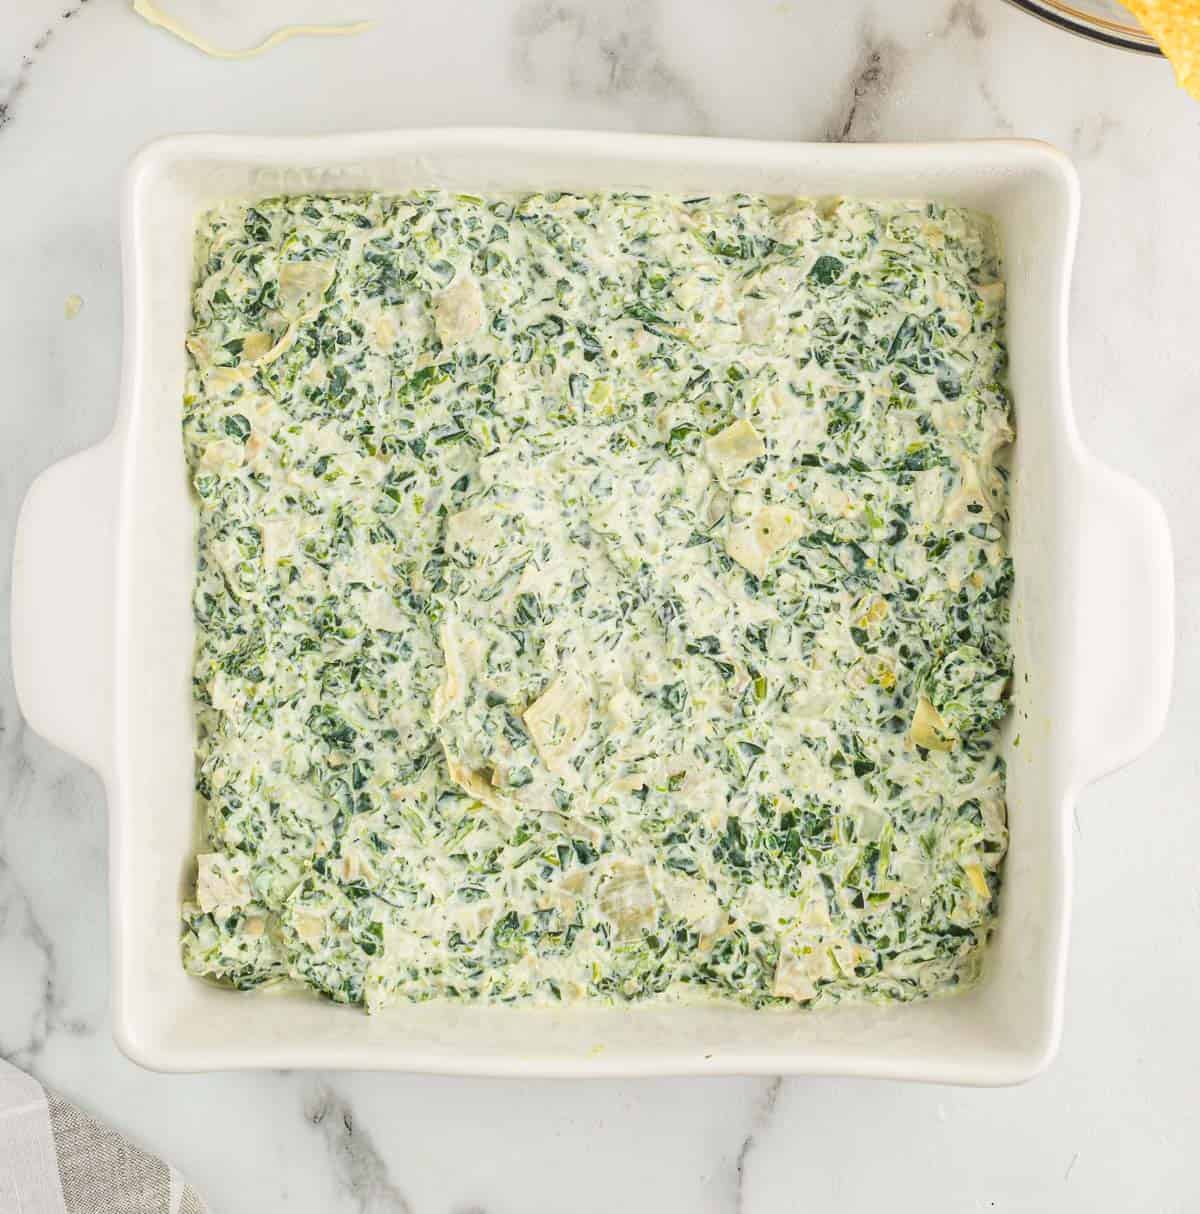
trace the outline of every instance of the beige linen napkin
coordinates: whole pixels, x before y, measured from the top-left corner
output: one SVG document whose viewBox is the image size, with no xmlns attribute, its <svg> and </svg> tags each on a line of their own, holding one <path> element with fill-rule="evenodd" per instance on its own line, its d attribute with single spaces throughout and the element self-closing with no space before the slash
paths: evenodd
<svg viewBox="0 0 1200 1214">
<path fill-rule="evenodd" d="M 0 1214 L 207 1214 L 207 1206 L 175 1170 L 45 1088 L 30 1076 L 0 1059 Z"/>
</svg>

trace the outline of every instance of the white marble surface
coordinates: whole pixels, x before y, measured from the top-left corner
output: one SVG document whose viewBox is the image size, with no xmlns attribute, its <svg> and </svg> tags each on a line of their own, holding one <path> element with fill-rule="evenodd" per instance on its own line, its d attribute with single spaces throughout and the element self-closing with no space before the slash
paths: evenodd
<svg viewBox="0 0 1200 1214">
<path fill-rule="evenodd" d="M 1072 319 L 1075 400 L 1085 441 L 1163 496 L 1179 553 L 1179 661 L 1174 709 L 1166 737 L 1145 760 L 1085 793 L 1078 808 L 1078 870 L 1065 1042 L 1048 1074 L 1018 1090 L 974 1091 L 832 1081 L 478 1082 L 344 1074 L 161 1076 L 141 1071 L 116 1052 L 108 1028 L 105 807 L 98 780 L 22 726 L 5 661 L 0 679 L 0 1051 L 180 1166 L 219 1211 L 427 1212 L 772 1211 L 877 1205 L 897 1211 L 1189 1211 L 1200 1208 L 1200 1176 L 1193 1158 L 1200 1131 L 1200 819 L 1196 811 L 1200 712 L 1200 525 L 1196 449 L 1199 438 L 1200 106 L 1176 91 L 1166 66 L 1073 40 L 993 0 L 793 0 L 441 0 L 435 4 L 324 0 L 172 1 L 215 36 L 247 41 L 284 16 L 377 18 L 373 32 L 351 40 L 290 44 L 253 63 L 216 63 L 138 22 L 124 0 L 4 0 L 0 5 L 0 525 L 4 647 L 12 528 L 21 496 L 36 470 L 105 434 L 113 418 L 119 367 L 118 181 L 130 153 L 158 133 L 196 129 L 305 132 L 455 123 L 579 126 L 803 139 L 912 139 L 1013 134 L 1048 138 L 1074 155 L 1083 181 L 1084 214 Z M 75 320 L 63 315 L 69 294 L 85 301 Z"/>
</svg>

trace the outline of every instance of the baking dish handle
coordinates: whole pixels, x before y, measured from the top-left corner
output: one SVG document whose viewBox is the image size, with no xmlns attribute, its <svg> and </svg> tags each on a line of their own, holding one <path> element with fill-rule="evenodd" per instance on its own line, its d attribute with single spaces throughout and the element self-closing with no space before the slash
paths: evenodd
<svg viewBox="0 0 1200 1214">
<path fill-rule="evenodd" d="M 1130 478 L 1098 462 L 1084 465 L 1075 599 L 1072 607 L 1077 677 L 1074 719 L 1078 730 L 1073 751 L 1082 782 L 1089 783 L 1126 765 L 1149 748 L 1164 728 L 1170 700 L 1174 654 L 1174 577 L 1171 538 L 1165 513 L 1157 499 Z"/>
<path fill-rule="evenodd" d="M 12 575 L 11 641 L 14 682 L 22 715 L 38 734 L 104 773 L 110 760 L 113 711 L 114 568 L 118 465 L 115 442 L 111 439 L 51 466 L 34 480 L 21 506 L 15 539 Z"/>
</svg>

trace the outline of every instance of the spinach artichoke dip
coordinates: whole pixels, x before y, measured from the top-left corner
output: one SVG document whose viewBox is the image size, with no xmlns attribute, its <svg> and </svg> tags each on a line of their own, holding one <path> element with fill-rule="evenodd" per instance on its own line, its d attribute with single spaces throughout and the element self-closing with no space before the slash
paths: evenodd
<svg viewBox="0 0 1200 1214">
<path fill-rule="evenodd" d="M 1005 376 L 1003 281 L 990 220 L 930 204 L 557 192 L 490 198 L 433 191 L 401 196 L 299 196 L 221 206 L 200 220 L 183 430 L 199 524 L 196 590 L 197 789 L 207 841 L 182 930 L 185 968 L 246 989 L 286 977 L 349 1004 L 438 999 L 524 1004 L 722 999 L 752 1006 L 905 1000 L 969 984 L 994 921 L 1006 832 L 1004 765 L 997 748 L 1010 677 L 1006 446 L 1013 440 Z"/>
</svg>

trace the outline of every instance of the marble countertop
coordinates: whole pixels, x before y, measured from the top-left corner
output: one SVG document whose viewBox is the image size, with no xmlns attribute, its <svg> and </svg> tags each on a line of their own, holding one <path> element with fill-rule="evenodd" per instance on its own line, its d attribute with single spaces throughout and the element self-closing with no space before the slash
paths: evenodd
<svg viewBox="0 0 1200 1214">
<path fill-rule="evenodd" d="M 140 1070 L 115 1050 L 107 1017 L 106 807 L 98 779 L 23 726 L 6 661 L 0 674 L 0 1052 L 179 1166 L 219 1211 L 523 1213 L 625 1209 L 663 1214 L 863 1207 L 885 1195 L 892 1211 L 1196 1210 L 1200 1204 L 1194 1145 L 1200 1138 L 1200 857 L 1197 802 L 1200 648 L 1192 590 L 1200 590 L 1200 486 L 1193 443 L 1200 439 L 1200 364 L 1196 296 L 1200 273 L 1200 107 L 1176 89 L 1166 65 L 1075 40 L 995 0 L 792 0 L 443 0 L 431 6 L 368 0 L 266 0 L 254 6 L 172 0 L 169 11 L 205 15 L 205 32 L 236 44 L 260 36 L 278 20 L 373 17 L 375 29 L 359 38 L 291 43 L 254 62 L 215 62 L 137 20 L 124 0 L 21 0 L 0 18 L 0 358 L 5 371 L 0 430 L 0 569 L 7 580 L 16 509 L 37 470 L 106 434 L 114 417 L 119 365 L 118 183 L 130 154 L 154 135 L 194 129 L 294 132 L 473 123 L 611 128 L 789 139 L 882 140 L 1017 135 L 1050 139 L 1077 161 L 1085 200 L 1070 335 L 1076 408 L 1085 442 L 1160 494 L 1175 530 L 1180 607 L 1177 692 L 1166 736 L 1143 761 L 1087 791 L 1078 804 L 1074 928 L 1063 1051 L 1048 1073 L 1022 1088 L 990 1091 L 799 1079 L 538 1083 L 299 1073 L 162 1076 Z M 68 319 L 64 301 L 77 294 L 83 307 Z"/>
</svg>

